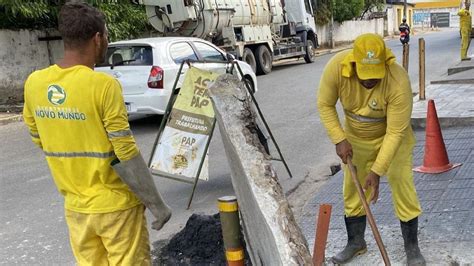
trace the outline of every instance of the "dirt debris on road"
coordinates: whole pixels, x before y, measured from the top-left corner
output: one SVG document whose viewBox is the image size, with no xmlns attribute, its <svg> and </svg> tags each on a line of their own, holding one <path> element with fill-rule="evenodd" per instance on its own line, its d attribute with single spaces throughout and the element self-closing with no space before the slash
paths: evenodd
<svg viewBox="0 0 474 266">
<path fill-rule="evenodd" d="M 154 251 L 152 251 L 153 265 L 226 265 L 225 251 L 221 229 L 220 215 L 218 213 L 213 215 L 206 215 L 192 214 L 186 224 L 185 228 L 168 241 L 158 241 L 153 244 Z M 244 265 L 252 265 L 250 261 L 249 256 L 245 249 L 245 243 L 242 234 L 241 239 L 244 246 L 246 260 Z"/>
</svg>

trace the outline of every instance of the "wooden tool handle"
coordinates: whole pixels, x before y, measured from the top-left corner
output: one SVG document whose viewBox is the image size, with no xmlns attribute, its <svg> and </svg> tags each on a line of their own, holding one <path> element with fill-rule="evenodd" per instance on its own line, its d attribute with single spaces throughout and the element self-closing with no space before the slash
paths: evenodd
<svg viewBox="0 0 474 266">
<path fill-rule="evenodd" d="M 357 177 L 357 173 L 355 168 L 352 163 L 351 158 L 347 158 L 347 161 L 349 169 L 350 170 L 352 179 L 356 187 L 364 208 L 366 212 L 369 223 L 380 251 L 385 265 L 390 266 L 391 264 L 387 253 L 382 240 L 369 206 L 367 202 L 361 185 Z"/>
</svg>

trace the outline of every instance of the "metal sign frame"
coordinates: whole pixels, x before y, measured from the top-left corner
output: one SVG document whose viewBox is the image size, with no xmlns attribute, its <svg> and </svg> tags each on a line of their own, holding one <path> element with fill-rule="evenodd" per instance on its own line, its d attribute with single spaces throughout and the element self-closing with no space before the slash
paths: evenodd
<svg viewBox="0 0 474 266">
<path fill-rule="evenodd" d="M 159 140 L 163 132 L 172 110 L 173 106 L 178 95 L 176 92 L 179 79 L 181 75 L 184 64 L 187 64 L 190 68 L 193 63 L 216 63 L 230 65 L 230 69 L 226 70 L 227 73 L 233 74 L 236 68 L 243 81 L 244 79 L 244 75 L 237 60 L 227 61 L 201 60 L 184 60 L 181 64 L 177 73 L 178 73 L 176 77 L 168 104 L 162 118 L 158 132 L 154 143 L 148 163 L 148 167 L 150 168 Z M 161 171 L 151 170 L 152 174 L 158 176 L 194 185 L 188 202 L 187 209 L 189 209 L 191 204 L 205 159 L 215 127 L 216 119 L 215 119 L 207 142 L 203 153 L 204 155 L 199 166 L 197 174 L 193 181 L 189 180 L 189 178 L 184 178 L 178 175 L 168 173 Z M 280 158 L 272 158 L 272 160 L 281 161 L 284 165 L 291 179 L 293 177 L 291 172 L 272 133 L 267 123 L 252 91 L 248 83 L 244 82 L 246 88 L 257 110 L 259 118 L 261 119 L 278 153 Z"/>
</svg>

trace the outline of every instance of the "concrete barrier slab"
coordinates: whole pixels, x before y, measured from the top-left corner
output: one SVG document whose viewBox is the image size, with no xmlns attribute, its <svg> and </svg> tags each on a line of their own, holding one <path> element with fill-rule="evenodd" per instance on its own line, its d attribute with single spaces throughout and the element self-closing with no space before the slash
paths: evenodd
<svg viewBox="0 0 474 266">
<path fill-rule="evenodd" d="M 247 248 L 253 265 L 312 265 L 311 257 L 306 240 L 297 224 L 270 160 L 270 156 L 266 152 L 257 135 L 256 128 L 255 115 L 252 110 L 244 85 L 234 76 L 226 74 L 219 77 L 209 88 L 228 161 L 231 169 L 232 182 L 238 201 Z"/>
</svg>

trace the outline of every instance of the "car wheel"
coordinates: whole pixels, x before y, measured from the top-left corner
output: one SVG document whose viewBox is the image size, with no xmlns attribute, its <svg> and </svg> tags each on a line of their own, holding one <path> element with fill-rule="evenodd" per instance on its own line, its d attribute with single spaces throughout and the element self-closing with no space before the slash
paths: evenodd
<svg viewBox="0 0 474 266">
<path fill-rule="evenodd" d="M 258 74 L 267 74 L 271 72 L 272 68 L 272 55 L 270 51 L 266 45 L 261 45 L 257 48 L 256 53 L 257 73 Z"/>
<path fill-rule="evenodd" d="M 250 91 L 253 95 L 255 92 L 255 86 L 251 77 L 247 75 L 247 76 L 244 77 L 244 83 L 248 85 L 248 89 L 250 89 Z"/>
<path fill-rule="evenodd" d="M 313 40 L 309 39 L 307 39 L 306 50 L 306 52 L 304 58 L 306 62 L 306 63 L 310 63 L 314 62 L 314 45 Z"/>
<path fill-rule="evenodd" d="M 252 50 L 249 48 L 245 48 L 242 57 L 242 61 L 243 61 L 250 65 L 254 73 L 256 73 L 256 60 Z"/>
</svg>

